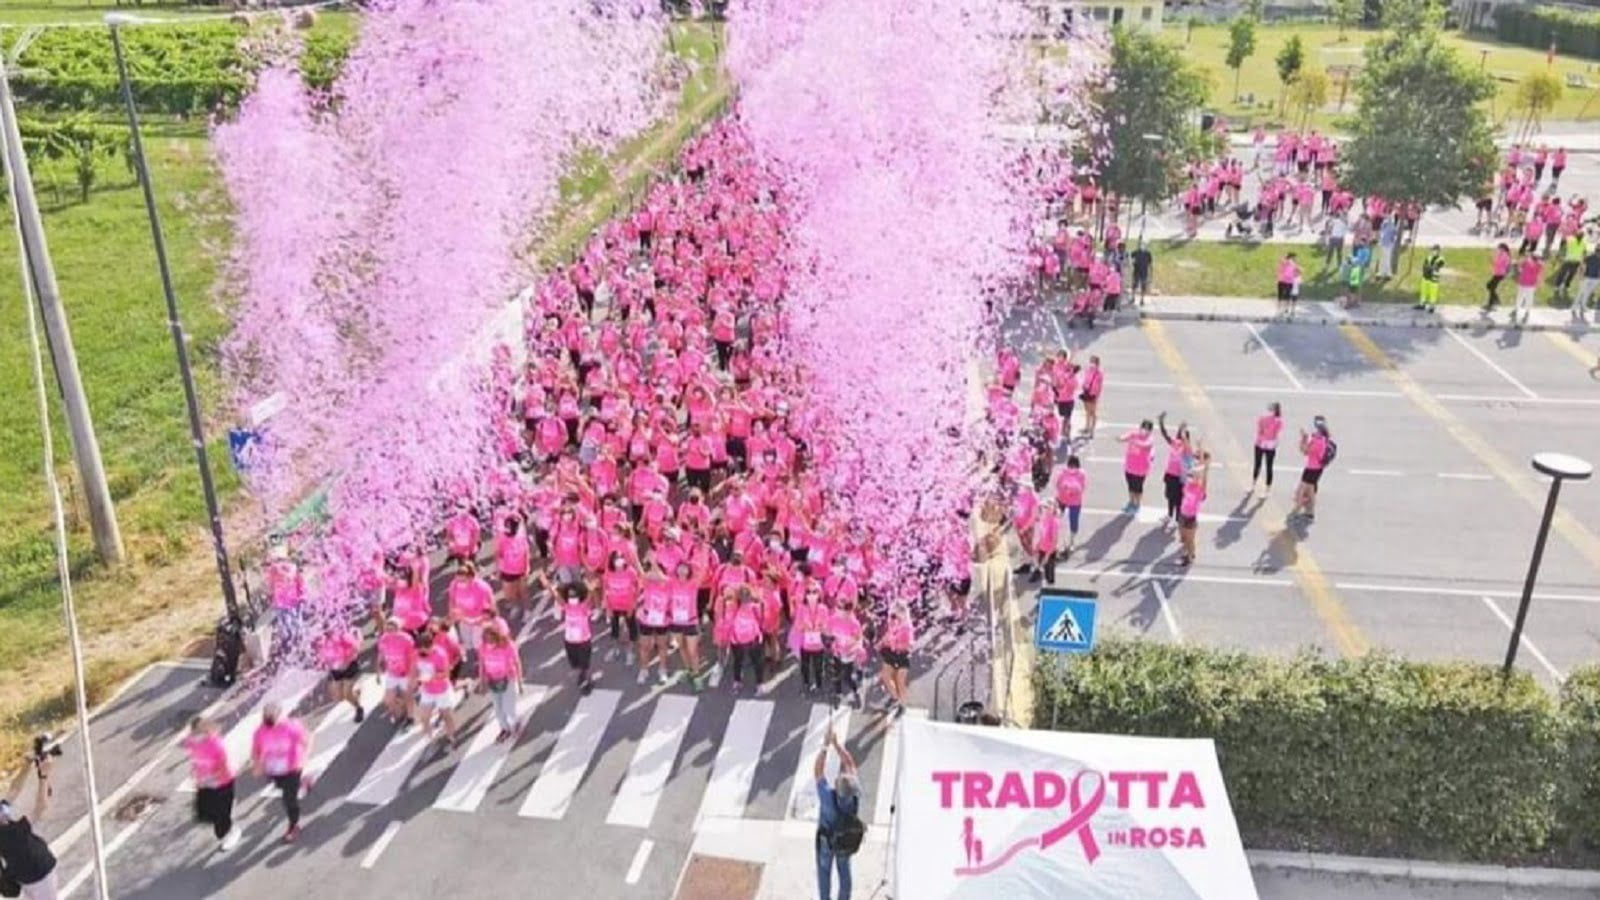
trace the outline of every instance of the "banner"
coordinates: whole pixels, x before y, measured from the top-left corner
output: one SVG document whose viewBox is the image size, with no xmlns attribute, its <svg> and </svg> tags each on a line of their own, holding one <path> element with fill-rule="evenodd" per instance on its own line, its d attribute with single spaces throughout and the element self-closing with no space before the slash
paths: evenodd
<svg viewBox="0 0 1600 900">
<path fill-rule="evenodd" d="M 895 896 L 925 900 L 948 898 L 1061 898 L 1195 900 L 1254 900 L 1257 896 L 1211 741 L 1053 732 L 957 725 L 908 718 L 902 721 L 894 830 Z"/>
</svg>

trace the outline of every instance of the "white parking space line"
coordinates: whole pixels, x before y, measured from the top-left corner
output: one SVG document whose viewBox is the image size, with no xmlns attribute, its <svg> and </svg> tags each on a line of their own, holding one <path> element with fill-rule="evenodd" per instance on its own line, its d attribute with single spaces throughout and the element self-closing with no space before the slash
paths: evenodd
<svg viewBox="0 0 1600 900">
<path fill-rule="evenodd" d="M 633 857 L 625 877 L 625 883 L 631 885 L 636 884 L 642 876 L 643 871 L 654 845 L 653 841 L 649 839 L 643 839 Z"/>
<path fill-rule="evenodd" d="M 1387 477 L 1401 477 L 1404 473 L 1396 470 L 1376 469 L 1351 469 L 1349 474 L 1360 476 Z"/>
<path fill-rule="evenodd" d="M 1436 473 L 1437 477 L 1444 479 L 1477 481 L 1488 481 L 1493 480 L 1493 476 L 1481 473 L 1456 473 L 1443 472 Z"/>
<path fill-rule="evenodd" d="M 1402 398 L 1401 393 L 1394 391 L 1347 389 L 1309 388 L 1302 392 L 1309 396 Z M 1285 389 L 1277 386 L 1221 384 L 1204 384 L 1204 389 L 1209 392 L 1259 394 L 1281 394 Z M 1162 390 L 1176 392 L 1179 388 L 1170 382 L 1114 381 L 1107 380 L 1113 388 L 1118 386 L 1139 389 Z"/>
<path fill-rule="evenodd" d="M 1445 333 L 1457 343 L 1490 368 L 1529 399 L 1538 399 L 1538 395 L 1504 369 L 1471 343 L 1451 329 L 1446 329 Z"/>
<path fill-rule="evenodd" d="M 393 840 L 401 826 L 401 821 L 391 821 L 362 858 L 360 865 L 362 869 L 370 870 L 374 867 L 383 852 Z"/>
<path fill-rule="evenodd" d="M 830 724 L 836 736 L 844 736 L 849 734 L 850 710 L 844 707 L 834 713 L 827 704 L 813 704 L 810 718 L 802 743 L 800 756 L 793 779 L 786 819 L 806 821 L 815 819 L 818 800 L 813 769 L 816 757 L 823 747 Z M 831 779 L 837 774 L 839 761 L 836 753 L 829 752 L 823 776 Z"/>
<path fill-rule="evenodd" d="M 598 690 L 578 703 L 547 760 L 519 810 L 521 817 L 562 819 L 587 771 L 620 699 L 621 693 L 616 690 Z"/>
<path fill-rule="evenodd" d="M 738 700 L 735 705 L 722 738 L 696 820 L 696 824 L 712 818 L 737 818 L 743 815 L 774 706 L 772 701 L 752 700 Z"/>
<path fill-rule="evenodd" d="M 1340 590 L 1449 596 L 1520 598 L 1520 592 L 1513 590 L 1490 590 L 1391 584 L 1351 581 L 1338 581 L 1333 583 L 1333 587 Z M 1170 577 L 1187 582 L 1245 586 L 1267 588 L 1290 588 L 1295 586 L 1293 581 L 1263 577 L 1228 576 L 1187 571 Z M 1142 576 L 1152 579 L 1161 577 L 1149 571 L 1150 565 L 1132 561 L 1108 561 L 1106 565 L 1096 568 L 1080 567 L 1058 569 L 1058 578 L 1063 575 L 1078 575 L 1093 579 L 1105 576 Z M 1567 602 L 1600 604 L 1600 595 L 1535 592 L 1535 599 L 1552 602 Z"/>
<path fill-rule="evenodd" d="M 1532 641 L 1524 629 L 1519 641 L 1520 645 L 1530 653 L 1554 681 L 1559 684 L 1564 681 L 1565 677 L 1545 656 Z M 1482 601 L 1507 629 L 1508 633 L 1514 631 L 1514 623 L 1499 606 L 1494 600 L 1487 596 L 1481 596 Z"/>
<path fill-rule="evenodd" d="M 1552 397 L 1522 398 L 1510 396 L 1454 394 L 1436 394 L 1435 399 L 1446 401 L 1491 403 L 1531 404 L 1555 406 L 1600 406 L 1600 399 L 1590 398 Z"/>
<path fill-rule="evenodd" d="M 878 780 L 873 816 L 869 824 L 885 826 L 889 825 L 897 797 L 896 788 L 902 727 L 901 720 L 896 720 L 890 726 L 884 737 L 882 763 Z M 928 710 L 921 708 L 907 708 L 904 715 L 909 718 L 924 719 L 928 718 Z"/>
<path fill-rule="evenodd" d="M 680 695 L 663 695 L 659 700 L 633 756 L 627 775 L 618 790 L 606 820 L 607 824 L 645 828 L 649 826 L 664 787 L 671 772 L 682 740 L 696 705 L 696 698 Z"/>
<path fill-rule="evenodd" d="M 1245 326 L 1252 336 L 1256 343 L 1271 359 L 1285 376 L 1296 391 L 1305 392 L 1305 387 L 1278 355 L 1274 349 L 1265 339 L 1253 323 L 1245 322 Z"/>
<path fill-rule="evenodd" d="M 483 723 L 463 758 L 455 768 L 450 779 L 433 804 L 434 808 L 460 812 L 473 812 L 481 804 L 494 780 L 507 760 L 515 743 L 514 739 L 498 740 L 499 728 L 498 719 Z M 541 685 L 526 685 L 514 705 L 514 715 L 518 729 L 548 693 L 549 688 Z"/>
<path fill-rule="evenodd" d="M 1152 580 L 1151 583 L 1159 603 L 1160 610 L 1163 620 L 1175 641 L 1182 643 L 1183 637 L 1171 608 L 1170 596 L 1160 580 Z"/>
</svg>

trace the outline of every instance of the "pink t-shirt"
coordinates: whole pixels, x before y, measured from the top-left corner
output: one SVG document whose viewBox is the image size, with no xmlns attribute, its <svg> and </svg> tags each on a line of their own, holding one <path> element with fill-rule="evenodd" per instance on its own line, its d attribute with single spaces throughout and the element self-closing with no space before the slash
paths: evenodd
<svg viewBox="0 0 1600 900">
<path fill-rule="evenodd" d="M 1130 432 L 1127 437 L 1125 456 L 1125 470 L 1128 475 L 1143 476 L 1148 474 L 1153 453 L 1153 445 L 1151 435 L 1141 429 Z"/>
<path fill-rule="evenodd" d="M 304 726 L 295 720 L 291 719 L 268 725 L 264 723 L 257 727 L 252 740 L 252 758 L 259 762 L 266 775 L 273 776 L 287 774 L 298 771 L 303 767 L 308 740 Z"/>
<path fill-rule="evenodd" d="M 1206 491 L 1199 481 L 1191 480 L 1184 484 L 1179 507 L 1179 511 L 1181 515 L 1192 518 L 1197 516 L 1201 505 L 1206 496 Z"/>
<path fill-rule="evenodd" d="M 517 649 L 509 643 L 497 645 L 487 643 L 480 648 L 480 662 L 482 675 L 486 679 L 498 681 L 511 679 L 515 674 L 515 667 L 517 659 Z"/>
<path fill-rule="evenodd" d="M 1309 470 L 1319 470 L 1323 467 L 1327 446 L 1327 439 L 1318 431 L 1311 436 L 1307 445 L 1305 466 Z"/>
<path fill-rule="evenodd" d="M 493 596 L 492 591 L 483 579 L 475 577 L 465 582 L 459 578 L 453 579 L 447 590 L 450 611 L 459 620 L 475 623 L 487 617 L 493 611 Z"/>
<path fill-rule="evenodd" d="M 211 788 L 224 786 L 233 780 L 225 744 L 221 737 L 214 733 L 187 737 L 182 744 L 189 759 L 192 778 L 197 786 Z"/>
<path fill-rule="evenodd" d="M 1542 273 L 1543 265 L 1542 261 L 1534 257 L 1528 257 L 1518 266 L 1517 277 L 1517 282 L 1520 287 L 1537 287 Z"/>
<path fill-rule="evenodd" d="M 442 646 L 436 643 L 428 652 L 417 654 L 415 661 L 417 676 L 422 688 L 423 693 L 435 696 L 445 694 L 450 688 L 449 674 L 451 667 L 449 652 Z"/>
<path fill-rule="evenodd" d="M 530 554 L 529 543 L 525 533 L 520 532 L 515 535 L 502 533 L 496 536 L 496 556 L 501 574 L 509 576 L 522 576 L 528 574 Z"/>
<path fill-rule="evenodd" d="M 388 632 L 377 639 L 377 650 L 385 674 L 394 677 L 403 677 L 410 671 L 416 656 L 415 642 L 411 636 L 403 632 Z"/>
<path fill-rule="evenodd" d="M 1057 481 L 1056 498 L 1058 503 L 1064 508 L 1081 506 L 1086 482 L 1086 473 L 1081 469 L 1073 469 L 1069 468 L 1061 471 Z"/>
<path fill-rule="evenodd" d="M 359 633 L 352 629 L 347 629 L 323 636 L 318 645 L 319 660 L 327 670 L 336 670 L 345 668 L 354 662 L 359 653 L 360 645 Z"/>
<path fill-rule="evenodd" d="M 1268 413 L 1258 418 L 1256 426 L 1255 446 L 1264 449 L 1276 449 L 1277 440 L 1282 428 L 1282 418 Z"/>
<path fill-rule="evenodd" d="M 563 638 L 566 643 L 577 644 L 588 643 L 592 637 L 591 609 L 585 601 L 573 600 L 563 605 Z"/>
</svg>

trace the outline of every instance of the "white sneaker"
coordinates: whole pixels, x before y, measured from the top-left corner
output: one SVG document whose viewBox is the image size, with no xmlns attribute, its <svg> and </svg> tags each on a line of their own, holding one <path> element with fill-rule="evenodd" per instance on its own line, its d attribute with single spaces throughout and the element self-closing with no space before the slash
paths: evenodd
<svg viewBox="0 0 1600 900">
<path fill-rule="evenodd" d="M 227 852 L 237 847 L 241 839 L 241 831 L 236 825 L 218 842 L 217 846 L 218 852 Z"/>
<path fill-rule="evenodd" d="M 637 678 L 637 684 L 644 685 L 648 679 L 648 669 L 640 669 Z"/>
</svg>

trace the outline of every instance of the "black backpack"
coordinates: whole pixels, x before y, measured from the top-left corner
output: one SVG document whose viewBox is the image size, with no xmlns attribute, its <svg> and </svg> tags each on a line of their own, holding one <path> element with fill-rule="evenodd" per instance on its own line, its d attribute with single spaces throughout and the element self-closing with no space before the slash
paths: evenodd
<svg viewBox="0 0 1600 900">
<path fill-rule="evenodd" d="M 1336 457 L 1338 452 L 1338 446 L 1336 442 L 1329 437 L 1326 441 L 1326 448 L 1324 458 L 1322 464 L 1324 468 L 1332 464 Z"/>
<path fill-rule="evenodd" d="M 855 812 L 845 812 L 841 810 L 840 817 L 828 836 L 829 845 L 836 856 L 847 857 L 854 855 L 859 849 L 864 839 L 866 829 L 864 824 Z"/>
</svg>

